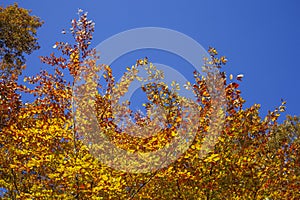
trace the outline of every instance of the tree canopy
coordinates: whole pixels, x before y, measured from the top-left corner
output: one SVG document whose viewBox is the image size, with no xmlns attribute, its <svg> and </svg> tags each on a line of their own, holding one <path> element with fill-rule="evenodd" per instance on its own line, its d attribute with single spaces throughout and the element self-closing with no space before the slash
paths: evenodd
<svg viewBox="0 0 300 200">
<path fill-rule="evenodd" d="M 282 125 L 277 122 L 279 115 L 284 111 L 286 102 L 282 101 L 281 105 L 264 118 L 260 117 L 259 104 L 246 108 L 239 87 L 241 77 L 236 78 L 222 70 L 227 61 L 224 56 L 219 57 L 216 49 L 209 48 L 210 60 L 204 68 L 208 70 L 207 76 L 194 73 L 195 80 L 190 84 L 198 102 L 194 102 L 198 117 L 194 123 L 197 128 L 194 139 L 188 149 L 175 161 L 160 169 L 139 173 L 118 170 L 105 164 L 102 159 L 98 158 L 91 153 L 91 149 L 104 153 L 109 151 L 105 142 L 87 144 L 84 139 L 90 137 L 89 133 L 94 127 L 90 126 L 91 120 L 86 118 L 88 110 L 92 108 L 96 110 L 97 134 L 104 134 L 112 144 L 129 152 L 150 152 L 165 147 L 169 141 L 179 134 L 178 123 L 183 120 L 182 110 L 185 105 L 192 103 L 179 95 L 174 84 L 174 88 L 167 87 L 165 83 L 159 81 L 144 85 L 142 89 L 147 95 L 148 101 L 144 106 L 148 108 L 160 104 L 165 111 L 169 126 L 148 138 L 134 137 L 115 123 L 115 108 L 122 110 L 121 114 L 134 116 L 134 123 L 140 126 L 150 126 L 153 119 L 130 110 L 127 104 L 112 106 L 120 97 L 126 93 L 131 82 L 137 78 L 137 71 L 145 67 L 149 67 L 149 76 L 159 73 L 150 61 L 144 58 L 138 60 L 123 76 L 120 82 L 115 82 L 114 73 L 108 65 L 96 65 L 98 58 L 94 49 L 90 48 L 95 24 L 88 19 L 86 13 L 81 13 L 78 19 L 72 20 L 71 33 L 74 39 L 74 43 L 57 42 L 55 46 L 59 53 L 40 58 L 42 62 L 54 67 L 54 74 L 43 70 L 35 76 L 25 78 L 23 82 L 18 83 L 13 79 L 0 79 L 0 110 L 1 114 L 0 139 L 0 154 L 3 155 L 0 161 L 0 187 L 4 190 L 3 199 L 208 199 L 300 199 L 300 176 L 299 147 L 300 121 L 299 117 L 289 117 Z M 216 86 L 215 92 L 224 89 L 226 104 L 222 131 L 216 136 L 213 148 L 205 157 L 201 156 L 211 121 L 215 109 L 211 91 L 207 82 L 208 78 L 221 80 L 221 84 Z M 74 108 L 75 92 L 94 95 L 93 99 L 83 96 L 78 101 L 82 107 L 75 117 Z M 22 93 L 28 93 L 35 97 L 32 103 L 22 103 Z M 74 86 L 79 74 L 89 87 Z M 100 78 L 104 79 L 104 84 L 96 83 L 97 90 L 93 90 L 94 82 Z M 63 73 L 67 72 L 74 80 L 67 79 Z M 221 70 L 216 74 L 208 73 L 213 69 Z M 104 71 L 101 77 L 96 76 L 100 70 Z M 111 162 L 122 162 L 118 157 Z M 25 86 L 24 82 L 31 84 L 32 88 Z M 148 168 L 142 164 L 139 168 Z M 86 126 L 78 126 L 79 119 L 81 124 Z M 12 66 L 18 66 L 13 61 Z M 152 159 L 144 156 L 145 160 Z M 15 4 L 12 8 L 17 9 Z"/>
<path fill-rule="evenodd" d="M 26 9 L 18 7 L 17 3 L 10 5 L 5 8 L 1 6 L 0 9 L 0 33 L 1 31 L 0 40 L 0 55 L 1 67 L 2 73 L 9 75 L 14 74 L 19 75 L 24 67 L 25 61 L 24 54 L 29 54 L 33 51 L 39 48 L 36 36 L 37 30 L 43 23 L 38 17 L 30 15 L 30 11 Z"/>
</svg>

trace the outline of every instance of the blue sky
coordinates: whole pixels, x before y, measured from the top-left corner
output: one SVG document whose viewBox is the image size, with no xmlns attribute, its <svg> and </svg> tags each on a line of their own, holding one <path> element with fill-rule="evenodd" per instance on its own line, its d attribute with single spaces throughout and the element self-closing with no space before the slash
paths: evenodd
<svg viewBox="0 0 300 200">
<path fill-rule="evenodd" d="M 27 68 L 24 74 L 29 75 L 34 75 L 41 69 L 38 55 L 49 55 L 53 50 L 52 45 L 67 38 L 60 33 L 63 28 L 69 28 L 71 19 L 77 17 L 77 9 L 80 8 L 88 12 L 89 16 L 96 24 L 93 45 L 95 46 L 112 35 L 129 29 L 148 26 L 169 28 L 183 33 L 194 39 L 206 49 L 210 46 L 215 47 L 220 53 L 228 56 L 229 62 L 224 69 L 229 73 L 238 74 L 242 72 L 245 76 L 241 85 L 242 94 L 246 101 L 246 107 L 258 102 L 262 107 L 263 116 L 270 110 L 279 105 L 281 97 L 287 101 L 287 110 L 285 114 L 300 115 L 300 107 L 298 103 L 300 99 L 300 65 L 298 60 L 300 56 L 300 1 L 294 0 L 285 1 L 279 0 L 252 1 L 224 0 L 205 1 L 201 0 L 181 1 L 160 0 L 142 1 L 133 0 L 89 1 L 81 1 L 77 0 L 69 1 L 62 0 L 42 1 L 20 1 L 2 0 L 0 4 L 5 6 L 16 1 L 20 6 L 32 10 L 32 14 L 39 16 L 45 22 L 38 32 L 38 36 L 41 49 L 28 56 Z M 154 57 L 150 57 L 150 61 L 156 61 Z"/>
</svg>

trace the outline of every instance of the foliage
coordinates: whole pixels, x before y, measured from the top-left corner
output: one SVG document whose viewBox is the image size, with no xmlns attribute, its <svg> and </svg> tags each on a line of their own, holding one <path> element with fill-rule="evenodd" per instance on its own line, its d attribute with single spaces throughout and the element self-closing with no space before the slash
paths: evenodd
<svg viewBox="0 0 300 200">
<path fill-rule="evenodd" d="M 60 51 L 59 55 L 52 54 L 48 57 L 40 58 L 43 62 L 55 67 L 53 75 L 44 70 L 34 77 L 27 77 L 24 81 L 34 85 L 32 89 L 18 83 L 13 79 L 1 80 L 0 107 L 1 117 L 0 152 L 3 157 L 0 162 L 0 187 L 8 189 L 3 199 L 208 199 L 299 199 L 299 139 L 300 127 L 299 118 L 290 117 L 282 124 L 277 124 L 277 119 L 284 108 L 284 100 L 280 107 L 271 112 L 263 119 L 259 115 L 260 106 L 256 104 L 248 108 L 243 108 L 244 100 L 240 95 L 239 84 L 233 80 L 232 74 L 228 80 L 225 72 L 221 72 L 216 75 L 209 74 L 205 77 L 195 73 L 195 83 L 190 83 L 198 100 L 197 105 L 198 112 L 196 137 L 186 152 L 170 165 L 158 170 L 144 173 L 131 173 L 117 170 L 104 164 L 103 160 L 95 158 L 81 136 L 89 137 L 86 133 L 92 129 L 90 119 L 85 118 L 89 113 L 84 112 L 95 108 L 97 115 L 96 121 L 99 126 L 101 134 L 105 134 L 113 144 L 130 152 L 149 152 L 163 147 L 178 134 L 178 124 L 182 119 L 182 106 L 191 103 L 177 94 L 175 82 L 173 88 L 169 88 L 158 79 L 163 75 L 146 59 L 141 59 L 125 73 L 120 82 L 116 83 L 110 66 L 96 64 L 97 57 L 94 50 L 89 48 L 95 24 L 87 19 L 87 14 L 80 13 L 79 19 L 72 20 L 71 32 L 75 40 L 73 45 L 63 42 L 56 42 L 55 47 Z M 155 119 L 129 110 L 127 104 L 117 105 L 116 101 L 127 92 L 129 85 L 134 79 L 138 79 L 137 71 L 145 65 L 149 66 L 149 78 L 158 82 L 143 85 L 143 89 L 149 100 L 145 105 L 149 112 L 154 105 L 161 105 L 165 110 L 168 127 L 149 138 L 134 137 L 128 133 L 126 127 L 118 127 L 114 113 L 121 110 L 120 114 L 134 117 L 137 126 L 150 126 Z M 223 81 L 215 88 L 225 91 L 226 103 L 223 128 L 212 151 L 205 157 L 201 156 L 206 133 L 211 129 L 211 120 L 214 114 L 212 91 L 207 83 L 208 78 L 217 78 Z M 220 69 L 227 61 L 225 57 L 218 58 L 215 48 L 209 48 L 211 59 L 207 63 L 206 70 Z M 82 101 L 78 101 L 84 109 L 74 114 L 74 98 L 88 93 L 94 95 L 93 101 L 84 96 L 80 96 Z M 33 103 L 23 103 L 20 99 L 19 91 L 35 95 Z M 102 76 L 106 84 L 94 84 L 100 69 L 104 72 Z M 95 144 L 95 150 L 107 152 L 105 143 Z M 87 83 L 88 87 L 75 84 L 79 76 Z M 64 72 L 69 73 L 74 80 L 69 81 L 64 77 Z M 77 126 L 79 121 L 86 126 Z"/>
<path fill-rule="evenodd" d="M 24 67 L 25 59 L 24 54 L 30 54 L 34 50 L 40 48 L 37 42 L 36 33 L 37 29 L 41 26 L 43 22 L 39 18 L 35 16 L 31 16 L 29 11 L 23 8 L 19 8 L 17 4 L 13 4 L 15 5 L 10 5 L 5 8 L 1 6 L 0 9 L 0 29 L 1 33 L 0 38 L 0 55 L 1 67 L 2 73 L 8 75 L 12 74 L 19 75 Z"/>
</svg>

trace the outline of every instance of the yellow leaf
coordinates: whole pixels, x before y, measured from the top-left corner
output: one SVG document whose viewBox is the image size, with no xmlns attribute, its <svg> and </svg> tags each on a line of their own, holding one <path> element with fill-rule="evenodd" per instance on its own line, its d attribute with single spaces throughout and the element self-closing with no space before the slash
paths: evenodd
<svg viewBox="0 0 300 200">
<path fill-rule="evenodd" d="M 220 155 L 218 154 L 213 154 L 211 155 L 203 161 L 207 162 L 215 162 L 219 160 L 220 160 Z"/>
<path fill-rule="evenodd" d="M 106 174 L 102 176 L 103 180 L 107 181 L 108 180 L 108 176 Z"/>
</svg>

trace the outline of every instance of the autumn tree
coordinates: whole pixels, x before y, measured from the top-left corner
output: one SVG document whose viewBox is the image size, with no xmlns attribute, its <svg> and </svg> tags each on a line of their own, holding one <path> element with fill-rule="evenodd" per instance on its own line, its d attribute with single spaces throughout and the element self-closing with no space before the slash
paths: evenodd
<svg viewBox="0 0 300 200">
<path fill-rule="evenodd" d="M 283 124 L 278 124 L 277 119 L 285 108 L 285 102 L 262 119 L 259 112 L 260 105 L 256 104 L 248 108 L 244 107 L 245 100 L 241 96 L 239 88 L 241 77 L 234 78 L 222 70 L 227 61 L 225 57 L 219 57 L 215 48 L 209 48 L 210 57 L 203 68 L 206 76 L 194 72 L 195 81 L 188 84 L 194 93 L 196 101 L 192 102 L 179 95 L 176 83 L 170 88 L 162 80 L 163 74 L 147 59 L 139 59 L 133 66 L 128 68 L 119 82 L 115 81 L 114 73 L 108 65 L 97 63 L 98 58 L 94 49 L 90 48 L 95 24 L 88 19 L 86 13 L 79 12 L 78 19 L 73 19 L 70 31 L 74 39 L 74 42 L 58 42 L 53 46 L 58 50 L 49 56 L 41 57 L 42 62 L 54 67 L 54 74 L 43 70 L 35 76 L 24 78 L 33 87 L 29 87 L 14 82 L 1 84 L 1 111 L 6 117 L 0 130 L 0 152 L 3 157 L 0 161 L 0 187 L 7 190 L 3 198 L 10 199 L 189 199 L 299 199 L 299 119 L 290 117 Z M 195 136 L 187 150 L 177 159 L 169 165 L 153 170 L 146 165 L 139 165 L 140 172 L 132 172 L 133 165 L 128 166 L 128 171 L 118 170 L 117 166 L 123 164 L 122 156 L 109 160 L 116 165 L 106 164 L 110 143 L 130 153 L 135 153 L 137 160 L 147 161 L 161 158 L 148 156 L 142 157 L 143 153 L 155 151 L 164 148 L 169 142 L 180 134 L 179 124 L 187 118 L 184 111 L 191 103 L 197 111 L 195 121 Z M 148 83 L 141 86 L 148 99 L 144 104 L 149 115 L 143 115 L 128 108 L 129 102 L 118 104 L 120 97 L 126 93 L 131 82 L 135 79 L 139 79 L 137 72 L 148 68 Z M 158 105 L 165 111 L 166 126 L 147 138 L 135 137 L 128 133 L 134 130 L 134 126 L 125 127 L 119 126 L 116 114 L 135 118 L 126 125 L 134 124 L 138 127 L 150 127 L 156 119 L 151 117 Z M 32 103 L 22 103 L 15 90 L 31 94 L 35 97 Z M 206 137 L 214 128 L 213 123 L 222 125 L 221 131 L 214 137 Z M 165 160 L 174 158 L 173 150 L 165 153 Z M 216 108 L 222 100 L 225 104 L 216 114 Z M 213 95 L 223 92 L 224 98 L 213 98 Z M 97 138 L 104 135 L 108 140 L 97 142 Z M 223 116 L 219 121 L 213 121 L 214 117 L 219 114 Z M 213 90 L 209 80 L 221 80 L 216 82 Z M 187 127 L 185 133 L 188 137 L 193 129 Z M 95 110 L 95 118 L 90 117 L 90 110 Z M 95 156 L 94 152 L 104 154 L 101 158 Z M 211 149 L 205 156 L 201 156 L 207 149 Z M 68 73 L 72 80 L 66 78 L 64 73 Z M 100 78 L 104 80 L 101 84 L 97 82 Z M 99 71 L 104 72 L 100 77 Z M 213 140 L 212 144 L 206 140 Z"/>
<path fill-rule="evenodd" d="M 21 96 L 16 93 L 17 89 L 17 78 L 25 67 L 25 61 L 24 54 L 30 54 L 34 50 L 39 48 L 36 37 L 36 31 L 42 24 L 39 18 L 30 15 L 30 11 L 22 8 L 19 8 L 17 4 L 10 5 L 5 8 L 1 6 L 0 9 L 0 29 L 1 33 L 0 38 L 0 109 L 0 131 L 4 126 L 8 126 L 16 121 L 16 114 L 22 105 Z"/>
<path fill-rule="evenodd" d="M 5 8 L 1 6 L 0 9 L 0 29 L 1 33 L 0 38 L 0 64 L 2 72 L 7 76 L 13 74 L 17 75 L 21 74 L 22 68 L 24 68 L 25 60 L 24 54 L 31 54 L 34 50 L 39 49 L 39 47 L 36 36 L 37 30 L 43 23 L 38 17 L 30 15 L 30 11 L 26 9 L 18 7 L 17 3 L 10 5 Z"/>
</svg>

